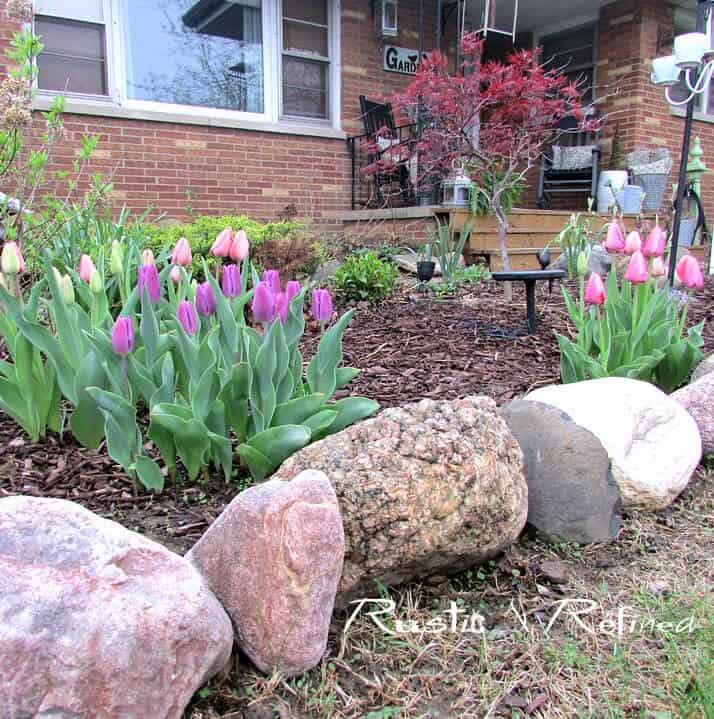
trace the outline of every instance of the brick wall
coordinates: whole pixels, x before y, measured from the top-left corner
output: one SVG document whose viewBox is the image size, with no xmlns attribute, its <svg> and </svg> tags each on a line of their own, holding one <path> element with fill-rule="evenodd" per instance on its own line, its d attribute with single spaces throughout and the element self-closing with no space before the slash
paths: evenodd
<svg viewBox="0 0 714 719">
<path fill-rule="evenodd" d="M 54 169 L 67 169 L 84 133 L 99 133 L 100 147 L 90 171 L 112 172 L 115 190 L 111 201 L 117 208 L 124 204 L 139 212 L 149 207 L 175 218 L 185 217 L 189 206 L 197 213 L 245 212 L 259 219 L 274 219 L 287 205 L 295 204 L 300 217 L 308 217 L 327 229 L 339 228 L 339 213 L 350 208 L 350 161 L 345 140 L 341 140 L 149 121 L 66 114 L 65 121 L 67 136 L 56 153 Z M 362 132 L 358 95 L 387 99 L 406 86 L 410 77 L 382 70 L 381 41 L 377 38 L 369 0 L 342 0 L 342 127 L 349 135 Z M 418 44 L 417 1 L 411 0 L 399 4 L 399 35 L 392 44 L 417 48 Z M 425 49 L 434 47 L 436 0 L 425 0 Z M 6 47 L 14 28 L 0 16 L 0 46 Z"/>
</svg>

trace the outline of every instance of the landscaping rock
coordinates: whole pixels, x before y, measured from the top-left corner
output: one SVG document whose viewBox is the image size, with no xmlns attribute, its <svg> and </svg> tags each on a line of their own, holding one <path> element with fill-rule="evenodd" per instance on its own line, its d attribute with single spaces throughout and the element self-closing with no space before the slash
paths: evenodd
<svg viewBox="0 0 714 719">
<path fill-rule="evenodd" d="M 279 468 L 275 478 L 290 479 L 306 468 L 324 470 L 335 489 L 342 513 L 346 543 L 345 565 L 336 604 L 343 607 L 350 599 L 376 596 L 377 581 L 390 586 L 417 578 L 454 573 L 486 561 L 517 540 L 527 516 L 527 491 L 520 448 L 490 398 L 470 397 L 453 401 L 424 400 L 418 403 L 384 410 L 380 414 L 315 443 L 296 453 Z"/>
<path fill-rule="evenodd" d="M 525 399 L 555 406 L 567 413 L 576 423 L 589 430 L 598 438 L 610 455 L 613 475 L 619 486 L 624 509 L 640 509 L 657 510 L 668 506 L 687 485 L 701 458 L 701 440 L 695 421 L 679 403 L 649 383 L 628 378 L 611 377 L 563 385 L 553 385 L 536 390 L 528 395 Z"/>
<path fill-rule="evenodd" d="M 594 244 L 591 248 L 588 258 L 588 275 L 594 272 L 603 276 L 607 275 L 612 265 L 612 258 L 608 252 L 599 244 Z M 548 269 L 558 269 L 567 270 L 567 252 L 563 252 Z"/>
<path fill-rule="evenodd" d="M 700 379 L 676 391 L 670 396 L 681 404 L 688 413 L 692 416 L 698 427 L 702 441 L 702 451 L 704 455 L 714 454 L 714 371 L 702 375 Z"/>
<path fill-rule="evenodd" d="M 0 499 L 0 713 L 7 718 L 44 717 L 111 719 L 122 717 L 180 718 L 194 693 L 226 664 L 231 655 L 233 638 L 230 620 L 197 571 L 186 560 L 155 543 L 66 500 L 14 496 Z"/>
<path fill-rule="evenodd" d="M 341 517 L 334 490 L 324 473 L 305 470 L 291 482 L 273 480 L 244 491 L 233 500 L 186 556 L 199 568 L 233 620 L 239 646 L 259 669 L 268 673 L 278 670 L 291 677 L 309 670 L 319 663 L 325 651 L 332 612 L 342 569 L 345 543 Z"/>
<path fill-rule="evenodd" d="M 545 539 L 555 542 L 565 541 L 583 544 L 607 542 L 615 538 L 622 524 L 620 491 L 612 475 L 609 454 L 594 434 L 573 421 L 571 417 L 556 407 L 532 401 L 515 400 L 502 408 L 500 412 L 519 443 L 524 455 L 525 478 L 528 484 L 528 521 Z"/>
<path fill-rule="evenodd" d="M 319 266 L 312 276 L 312 281 L 318 285 L 325 282 L 333 278 L 337 270 L 342 263 L 338 260 L 328 260 Z"/>
<path fill-rule="evenodd" d="M 694 382 L 700 379 L 706 375 L 714 372 L 714 354 L 701 361 L 694 370 L 691 377 L 691 382 Z"/>
</svg>

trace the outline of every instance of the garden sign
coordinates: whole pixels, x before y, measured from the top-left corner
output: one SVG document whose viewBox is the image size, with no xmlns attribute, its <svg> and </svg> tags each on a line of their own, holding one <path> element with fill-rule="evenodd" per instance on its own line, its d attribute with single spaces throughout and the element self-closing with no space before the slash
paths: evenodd
<svg viewBox="0 0 714 719">
<path fill-rule="evenodd" d="M 384 70 L 397 73 L 415 75 L 418 67 L 419 54 L 418 50 L 411 49 L 389 45 L 384 46 Z M 427 57 L 429 53 L 423 52 L 422 59 Z"/>
</svg>

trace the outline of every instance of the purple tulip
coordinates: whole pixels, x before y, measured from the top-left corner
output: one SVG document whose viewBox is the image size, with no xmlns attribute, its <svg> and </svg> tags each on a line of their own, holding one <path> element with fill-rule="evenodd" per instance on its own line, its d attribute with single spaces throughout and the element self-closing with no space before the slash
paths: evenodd
<svg viewBox="0 0 714 719">
<path fill-rule="evenodd" d="M 153 264 L 144 264 L 139 267 L 138 274 L 138 281 L 137 288 L 140 299 L 143 296 L 144 287 L 146 288 L 149 299 L 152 303 L 158 302 L 161 298 L 161 285 L 157 267 Z"/>
<path fill-rule="evenodd" d="M 261 281 L 256 285 L 251 307 L 254 318 L 256 322 L 267 323 L 273 321 L 276 315 L 276 296 L 273 292 L 269 284 L 265 281 Z"/>
<path fill-rule="evenodd" d="M 286 293 L 282 292 L 276 297 L 276 315 L 280 318 L 281 322 L 285 323 L 287 321 L 289 309 L 289 300 Z"/>
<path fill-rule="evenodd" d="M 289 304 L 295 296 L 300 292 L 302 288 L 300 282 L 294 280 L 290 280 L 286 286 L 285 293 L 287 298 Z"/>
<path fill-rule="evenodd" d="M 217 305 L 215 295 L 212 287 L 209 282 L 203 282 L 197 286 L 195 301 L 198 314 L 204 317 L 210 316 L 215 313 Z"/>
<path fill-rule="evenodd" d="M 125 316 L 121 316 L 116 319 L 112 332 L 112 343 L 113 351 L 121 356 L 125 356 L 131 353 L 134 347 L 134 331 L 132 318 Z"/>
<path fill-rule="evenodd" d="M 186 333 L 190 336 L 194 335 L 198 331 L 199 325 L 198 318 L 194 304 L 188 300 L 184 300 L 179 303 L 177 310 L 177 317 Z"/>
<path fill-rule="evenodd" d="M 329 291 L 325 289 L 314 289 L 312 293 L 312 299 L 311 310 L 313 318 L 322 324 L 329 322 L 331 320 L 333 312 L 333 305 L 331 296 Z"/>
<path fill-rule="evenodd" d="M 267 283 L 274 295 L 278 295 L 281 290 L 281 285 L 279 273 L 277 270 L 267 270 L 263 272 L 262 281 Z"/>
<path fill-rule="evenodd" d="M 223 268 L 221 283 L 222 290 L 225 296 L 231 298 L 238 296 L 241 292 L 242 284 L 240 272 L 240 268 L 235 264 L 229 264 Z"/>
</svg>

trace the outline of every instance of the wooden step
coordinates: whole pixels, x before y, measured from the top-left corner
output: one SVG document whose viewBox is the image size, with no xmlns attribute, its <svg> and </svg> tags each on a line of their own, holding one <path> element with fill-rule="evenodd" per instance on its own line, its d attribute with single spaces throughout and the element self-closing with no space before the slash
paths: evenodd
<svg viewBox="0 0 714 719">
<path fill-rule="evenodd" d="M 531 248 L 509 248 L 508 252 L 510 268 L 512 270 L 537 270 L 541 268 L 538 262 L 535 251 Z M 481 251 L 477 250 L 469 250 L 466 254 L 466 260 L 467 264 L 473 264 L 479 262 L 485 262 L 491 271 L 503 271 L 505 268 L 499 251 L 491 249 L 482 249 Z M 555 248 L 551 248 L 551 263 L 555 261 L 561 253 L 559 249 Z"/>
<path fill-rule="evenodd" d="M 556 239 L 558 233 L 542 232 L 530 232 L 510 233 L 507 236 L 507 246 L 522 247 L 541 249 Z M 498 236 L 493 233 L 472 232 L 468 241 L 469 248 L 475 248 L 498 249 Z"/>
</svg>

